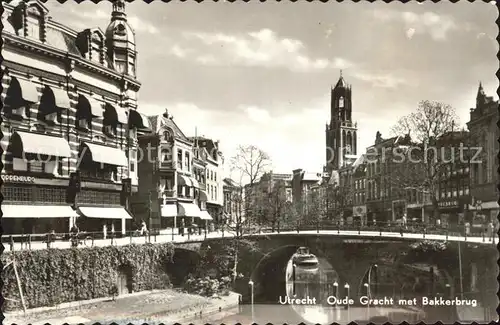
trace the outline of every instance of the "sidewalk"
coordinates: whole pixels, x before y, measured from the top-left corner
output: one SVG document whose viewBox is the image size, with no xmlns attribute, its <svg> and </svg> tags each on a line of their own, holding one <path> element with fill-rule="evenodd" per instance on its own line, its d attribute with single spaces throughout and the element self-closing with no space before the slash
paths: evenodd
<svg viewBox="0 0 500 325">
<path fill-rule="evenodd" d="M 35 310 L 28 310 L 26 314 L 13 314 L 5 313 L 4 324 L 23 324 L 42 325 L 48 323 L 55 325 L 70 324 L 93 324 L 97 322 L 104 324 L 115 322 L 120 324 L 135 323 L 139 320 L 158 319 L 165 323 L 174 323 L 186 318 L 191 318 L 200 313 L 204 315 L 224 310 L 238 305 L 239 295 L 234 293 L 220 298 L 208 298 L 179 292 L 173 289 L 157 291 L 150 291 L 119 297 L 114 302 L 110 299 L 87 303 L 83 302 L 75 303 L 71 306 L 67 305 L 56 309 L 42 308 Z"/>
</svg>

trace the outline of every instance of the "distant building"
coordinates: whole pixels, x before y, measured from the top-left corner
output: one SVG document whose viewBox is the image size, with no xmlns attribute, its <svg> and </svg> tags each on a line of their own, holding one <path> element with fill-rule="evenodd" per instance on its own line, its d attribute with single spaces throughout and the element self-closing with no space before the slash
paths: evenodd
<svg viewBox="0 0 500 325">
<path fill-rule="evenodd" d="M 300 207 L 302 211 L 298 211 L 307 214 L 308 210 L 308 205 L 315 204 L 309 201 L 311 197 L 310 195 L 311 191 L 316 190 L 321 183 L 323 174 L 321 173 L 315 173 L 307 172 L 301 169 L 294 169 L 293 172 L 293 176 L 291 181 L 292 191 L 292 201 L 296 206 Z"/>
<path fill-rule="evenodd" d="M 366 167 L 367 169 L 366 155 L 362 154 L 353 164 L 351 175 L 352 179 L 352 210 L 352 215 L 360 219 L 362 224 L 366 224 L 367 222 L 366 218 L 367 214 L 366 199 Z"/>
<path fill-rule="evenodd" d="M 137 135 L 148 128 L 148 120 L 137 111 L 137 93 L 142 85 L 136 78 L 137 55 L 134 32 L 128 24 L 124 1 L 114 1 L 109 25 L 104 33 L 99 27 L 76 31 L 51 19 L 47 8 L 40 1 L 30 0 L 14 5 L 4 3 L 2 38 L 4 42 L 2 67 L 3 103 L 1 130 L 3 134 L 1 145 L 3 150 L 2 223 L 4 233 L 44 233 L 49 231 L 68 232 L 75 222 L 84 231 L 102 231 L 103 226 L 124 234 L 127 219 L 132 219 L 127 209 L 129 196 L 137 190 Z"/>
<path fill-rule="evenodd" d="M 152 131 L 139 137 L 139 144 L 144 157 L 139 164 L 139 191 L 132 198 L 132 208 L 137 221 L 148 220 L 149 228 L 163 229 L 181 226 L 182 221 L 184 225 L 204 223 L 212 218 L 206 210 L 207 194 L 201 184 L 206 184 L 205 171 L 201 169 L 205 163 L 195 157 L 197 152 L 193 147 L 193 143 L 182 131 L 174 121 L 173 116 L 166 111 L 163 115 L 149 117 Z"/>
<path fill-rule="evenodd" d="M 224 199 L 223 190 L 224 168 L 223 169 L 224 162 L 224 158 L 219 148 L 219 142 L 203 137 L 191 137 L 190 139 L 193 143 L 195 150 L 199 152 L 199 157 L 205 164 L 205 177 L 204 177 L 206 185 L 207 201 L 207 210 L 214 219 L 216 223 L 220 223 L 223 218 L 223 209 Z"/>
<path fill-rule="evenodd" d="M 467 124 L 470 134 L 472 144 L 476 147 L 481 148 L 481 153 L 477 159 L 481 164 L 475 161 L 471 162 L 471 174 L 472 178 L 471 191 L 472 200 L 470 209 L 480 214 L 486 215 L 487 219 L 496 222 L 499 211 L 499 207 L 497 202 L 499 195 L 497 187 L 499 182 L 498 173 L 498 160 L 497 155 L 499 151 L 499 145 L 498 140 L 500 136 L 500 131 L 497 124 L 499 118 L 498 111 L 499 102 L 486 95 L 480 83 L 476 100 L 476 107 L 470 109 L 470 120 Z"/>
<path fill-rule="evenodd" d="M 409 135 L 392 137 L 388 139 L 383 139 L 379 131 L 377 133 L 374 145 L 366 149 L 366 194 L 367 216 L 368 222 L 383 222 L 394 221 L 403 216 L 406 212 L 406 191 L 407 183 L 412 183 L 418 181 L 410 178 L 415 175 L 408 175 L 404 172 L 407 160 L 400 161 L 393 154 L 404 152 L 412 143 L 411 139 Z"/>
<path fill-rule="evenodd" d="M 465 219 L 465 214 L 470 203 L 470 174 L 469 161 L 467 151 L 464 150 L 462 155 L 459 151 L 460 145 L 464 146 L 464 148 L 469 148 L 470 133 L 466 131 L 452 131 L 441 136 L 437 143 L 437 147 L 443 154 L 445 159 L 436 178 L 437 184 L 437 191 L 436 195 L 440 212 L 440 218 L 443 225 L 450 223 L 453 224 L 464 223 Z"/>
<path fill-rule="evenodd" d="M 241 186 L 235 183 L 232 179 L 228 178 L 224 178 L 223 181 L 224 205 L 223 210 L 223 214 L 228 224 L 232 224 L 244 221 L 244 211 L 243 192 Z"/>
</svg>

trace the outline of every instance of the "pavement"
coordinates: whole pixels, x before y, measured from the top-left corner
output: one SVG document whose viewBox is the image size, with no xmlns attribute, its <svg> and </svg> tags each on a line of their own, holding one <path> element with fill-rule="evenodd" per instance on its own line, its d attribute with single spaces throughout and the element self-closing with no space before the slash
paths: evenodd
<svg viewBox="0 0 500 325">
<path fill-rule="evenodd" d="M 52 308 L 40 308 L 36 310 L 28 310 L 26 314 L 19 313 L 15 314 L 5 313 L 4 324 L 22 324 L 43 325 L 47 323 L 54 325 L 71 324 L 93 324 L 97 322 L 104 324 L 114 322 L 122 324 L 135 323 L 139 320 L 146 322 L 153 320 L 160 320 L 166 323 L 174 323 L 187 318 L 192 318 L 197 315 L 215 313 L 238 305 L 239 295 L 234 293 L 218 298 L 209 298 L 180 292 L 174 289 L 143 292 L 119 297 L 115 300 L 109 299 L 92 302 L 79 302 L 79 305 L 67 306 Z"/>
<path fill-rule="evenodd" d="M 450 236 L 434 234 L 407 233 L 393 232 L 366 231 L 344 230 L 320 230 L 319 232 L 315 230 L 301 230 L 298 234 L 296 231 L 268 232 L 260 234 L 244 235 L 252 237 L 262 235 L 269 236 L 292 235 L 302 235 L 335 236 L 339 237 L 346 236 L 360 237 L 360 239 L 391 238 L 412 239 L 422 239 L 446 241 L 457 242 L 467 242 L 485 245 L 491 245 L 498 242 L 496 236 L 493 242 L 491 237 L 487 238 L 480 236 L 467 237 L 461 236 Z M 137 237 L 130 237 L 110 239 L 101 239 L 92 241 L 88 240 L 80 247 L 85 247 L 96 246 L 100 247 L 113 245 L 114 246 L 122 246 L 131 244 L 162 243 L 172 242 L 176 243 L 191 242 L 200 242 L 206 239 L 211 239 L 229 237 L 234 237 L 234 233 L 215 231 L 207 234 L 198 235 L 182 236 L 176 233 L 172 237 L 172 234 L 165 234 Z M 17 251 L 27 249 L 26 244 L 16 243 L 11 248 L 9 243 L 3 238 L 5 249 L 6 251 L 13 250 Z M 51 244 L 51 248 L 56 248 L 61 249 L 70 248 L 71 244 L 69 241 L 56 241 Z M 47 248 L 47 244 L 42 242 L 32 242 L 30 250 L 39 250 Z"/>
</svg>

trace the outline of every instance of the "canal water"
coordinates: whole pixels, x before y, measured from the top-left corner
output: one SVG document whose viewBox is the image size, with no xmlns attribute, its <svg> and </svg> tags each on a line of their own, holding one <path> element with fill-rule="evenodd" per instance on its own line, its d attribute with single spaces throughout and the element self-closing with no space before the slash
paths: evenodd
<svg viewBox="0 0 500 325">
<path fill-rule="evenodd" d="M 350 292 L 350 296 L 362 289 L 353 284 L 349 289 L 345 288 L 343 283 L 339 283 L 339 276 L 327 260 L 318 257 L 318 265 L 314 267 L 302 267 L 296 266 L 292 276 L 290 260 L 282 270 L 277 270 L 272 279 L 266 279 L 262 285 L 267 290 L 260 290 L 254 298 L 255 304 L 241 305 L 232 310 L 223 311 L 213 315 L 205 315 L 201 317 L 182 321 L 182 323 L 204 324 L 208 323 L 215 324 L 234 324 L 239 323 L 243 325 L 255 323 L 261 324 L 278 323 L 330 324 L 335 322 L 342 324 L 353 322 L 360 324 L 389 322 L 394 323 L 400 323 L 404 321 L 411 323 L 417 323 L 425 320 L 425 313 L 419 310 L 412 310 L 405 308 L 389 306 L 380 307 L 370 306 L 333 306 L 328 303 L 328 297 L 336 296 L 342 299 Z M 291 298 L 315 298 L 316 304 L 307 305 L 281 304 L 279 298 L 283 301 L 287 296 Z M 165 321 L 158 315 L 158 321 L 148 319 L 147 324 L 159 324 Z M 142 323 L 140 319 L 132 323 Z M 280 273 L 283 276 L 275 276 Z M 338 286 L 333 285 L 336 281 Z"/>
</svg>

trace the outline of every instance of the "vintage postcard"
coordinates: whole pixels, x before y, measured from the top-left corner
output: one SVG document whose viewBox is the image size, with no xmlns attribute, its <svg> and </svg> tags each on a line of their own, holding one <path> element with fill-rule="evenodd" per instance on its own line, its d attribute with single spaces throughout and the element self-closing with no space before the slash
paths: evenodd
<svg viewBox="0 0 500 325">
<path fill-rule="evenodd" d="M 495 2 L 423 2 L 249 1 L 99 1 L 65 1 L 16 0 L 3 2 L 2 27 L 1 194 L 3 312 L 6 324 L 262 324 L 435 323 L 498 322 L 498 158 L 499 146 L 497 6 Z"/>
</svg>

